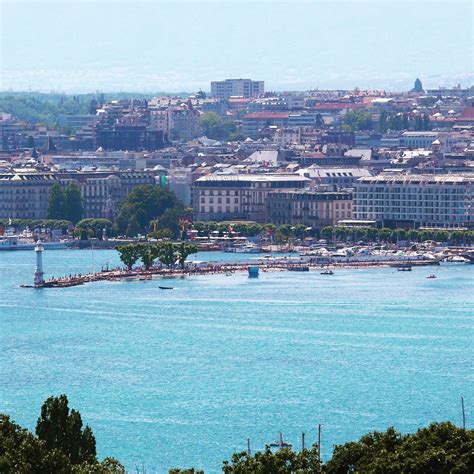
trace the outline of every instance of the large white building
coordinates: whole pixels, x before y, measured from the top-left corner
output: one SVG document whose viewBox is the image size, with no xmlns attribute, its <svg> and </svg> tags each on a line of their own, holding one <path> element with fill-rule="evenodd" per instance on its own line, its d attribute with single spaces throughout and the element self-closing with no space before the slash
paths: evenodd
<svg viewBox="0 0 474 474">
<path fill-rule="evenodd" d="M 356 219 L 376 221 L 385 225 L 412 227 L 451 228 L 474 228 L 474 174 L 417 175 L 401 175 L 383 174 L 376 176 L 360 178 L 357 182 L 353 208 Z"/>
<path fill-rule="evenodd" d="M 449 134 L 445 132 L 429 131 L 404 131 L 400 137 L 399 144 L 401 147 L 430 149 L 437 147 L 442 151 L 449 151 L 452 145 L 452 139 Z"/>
<path fill-rule="evenodd" d="M 221 81 L 211 81 L 211 96 L 217 98 L 225 100 L 229 99 L 231 97 L 241 97 L 246 98 L 257 97 L 264 94 L 264 81 L 255 81 L 248 79 L 228 79 Z"/>
</svg>

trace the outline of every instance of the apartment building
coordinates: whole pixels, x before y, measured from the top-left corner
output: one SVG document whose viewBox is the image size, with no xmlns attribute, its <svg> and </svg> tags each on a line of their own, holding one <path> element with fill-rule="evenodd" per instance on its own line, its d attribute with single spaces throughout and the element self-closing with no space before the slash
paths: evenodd
<svg viewBox="0 0 474 474">
<path fill-rule="evenodd" d="M 193 139 L 199 136 L 200 132 L 199 122 L 200 114 L 198 110 L 194 108 L 188 102 L 188 106 L 172 107 L 168 109 L 169 119 L 169 128 L 170 138 L 174 140 L 185 140 L 185 141 Z"/>
<path fill-rule="evenodd" d="M 306 187 L 310 183 L 310 179 L 297 175 L 296 174 L 261 174 L 207 175 L 195 180 L 193 191 L 193 205 L 196 220 L 211 220 L 246 219 L 265 223 L 267 212 L 267 201 L 269 193 L 278 190 L 296 190 Z"/>
<path fill-rule="evenodd" d="M 54 183 L 59 183 L 64 186 L 70 183 L 75 183 L 80 187 L 84 210 L 84 217 L 89 218 L 114 217 L 119 210 L 121 204 L 128 194 L 137 186 L 147 184 L 160 185 L 160 176 L 152 172 L 71 172 L 53 173 L 19 172 L 0 174 L 0 218 L 33 219 L 43 219 L 47 217 L 50 191 Z"/>
<path fill-rule="evenodd" d="M 361 178 L 357 181 L 354 202 L 354 217 L 359 220 L 372 220 L 385 225 L 407 227 L 460 228 L 474 228 L 474 174 L 470 174 L 418 175 L 400 175 L 382 174 L 377 176 Z"/>
<path fill-rule="evenodd" d="M 211 82 L 211 96 L 219 99 L 226 100 L 232 97 L 241 97 L 246 98 L 257 97 L 264 94 L 264 81 L 255 81 L 248 79 L 238 78 L 240 79 L 228 79 L 221 81 L 215 81 Z"/>
<path fill-rule="evenodd" d="M 313 189 L 304 189 L 295 191 L 277 191 L 269 193 L 267 199 L 267 221 L 277 225 L 288 224 L 295 225 L 302 224 L 310 227 L 319 228 L 328 225 L 336 225 L 339 220 L 352 219 L 352 202 L 353 196 L 351 192 L 339 191 L 341 192 L 324 191 Z"/>
<path fill-rule="evenodd" d="M 46 217 L 49 199 L 49 195 L 52 185 L 58 181 L 57 177 L 51 173 L 4 173 L 0 175 L 0 218 L 6 219 L 10 218 L 15 219 L 41 219 Z"/>
</svg>

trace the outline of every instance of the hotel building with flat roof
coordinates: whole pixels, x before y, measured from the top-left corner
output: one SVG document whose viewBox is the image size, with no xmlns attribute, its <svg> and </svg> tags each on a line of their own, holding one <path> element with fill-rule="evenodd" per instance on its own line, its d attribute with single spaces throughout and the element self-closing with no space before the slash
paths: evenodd
<svg viewBox="0 0 474 474">
<path fill-rule="evenodd" d="M 370 177 L 363 177 L 356 181 L 353 211 L 357 220 L 372 220 L 387 226 L 443 228 L 474 228 L 474 173 L 461 174 L 405 175 L 382 174 Z"/>
</svg>

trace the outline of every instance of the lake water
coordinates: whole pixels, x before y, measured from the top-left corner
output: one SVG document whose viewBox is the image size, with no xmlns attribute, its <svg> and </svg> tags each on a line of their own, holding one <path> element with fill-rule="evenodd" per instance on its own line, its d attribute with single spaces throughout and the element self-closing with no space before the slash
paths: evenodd
<svg viewBox="0 0 474 474">
<path fill-rule="evenodd" d="M 219 472 L 223 460 L 245 448 L 248 436 L 255 451 L 277 438 L 279 431 L 299 449 L 301 432 L 306 431 L 308 444 L 316 440 L 316 426 L 322 423 L 322 451 L 325 458 L 330 455 L 334 444 L 353 440 L 373 429 L 383 430 L 392 425 L 405 433 L 434 420 L 461 423 L 460 397 L 464 395 L 469 426 L 474 424 L 474 265 L 446 264 L 436 268 L 415 268 L 409 273 L 391 269 L 337 270 L 333 276 L 293 272 L 263 273 L 259 279 L 248 279 L 247 274 L 203 276 L 165 281 L 176 289 L 164 292 L 158 288 L 162 281 L 99 283 L 64 289 L 20 289 L 19 284 L 32 282 L 34 252 L 0 252 L 0 411 L 33 430 L 43 401 L 50 395 L 68 394 L 71 406 L 77 408 L 96 434 L 99 456 L 115 456 L 132 471 L 144 465 L 149 473 L 164 472 L 173 467 L 201 467 L 208 473 Z M 44 251 L 44 265 L 48 277 L 83 272 L 118 263 L 116 251 L 63 251 Z M 234 254 L 199 253 L 195 260 L 243 258 Z M 425 279 L 434 270 L 438 279 Z"/>
</svg>

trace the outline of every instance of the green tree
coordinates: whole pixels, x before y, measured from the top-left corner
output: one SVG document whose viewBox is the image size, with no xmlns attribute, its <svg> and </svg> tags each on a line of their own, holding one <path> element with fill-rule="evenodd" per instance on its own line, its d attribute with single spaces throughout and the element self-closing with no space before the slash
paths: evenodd
<svg viewBox="0 0 474 474">
<path fill-rule="evenodd" d="M 172 238 L 177 238 L 180 236 L 181 228 L 179 224 L 179 219 L 183 214 L 184 210 L 181 205 L 177 205 L 165 210 L 162 214 L 158 219 L 158 230 L 162 230 L 167 229 L 171 232 Z"/>
<path fill-rule="evenodd" d="M 289 448 L 284 448 L 274 452 L 267 446 L 263 452 L 258 452 L 252 457 L 246 452 L 237 453 L 233 455 L 231 461 L 224 461 L 222 471 L 226 474 L 308 474 L 318 474 L 322 472 L 318 454 L 317 444 L 310 449 L 305 449 L 300 452 L 296 452 Z"/>
<path fill-rule="evenodd" d="M 170 239 L 174 236 L 171 230 L 167 228 L 163 228 L 165 229 L 160 229 L 156 231 L 150 232 L 148 235 L 149 238 L 158 239 Z"/>
<path fill-rule="evenodd" d="M 89 108 L 88 113 L 92 115 L 95 115 L 97 111 L 97 109 L 99 105 L 96 99 L 94 98 L 92 98 L 89 103 Z"/>
<path fill-rule="evenodd" d="M 417 115 L 415 118 L 414 126 L 414 130 L 417 131 L 422 131 L 424 128 L 423 120 L 421 116 Z"/>
<path fill-rule="evenodd" d="M 400 114 L 401 113 L 391 114 L 390 119 L 389 128 L 392 130 L 396 130 L 398 131 L 402 129 L 402 115 Z"/>
<path fill-rule="evenodd" d="M 157 245 L 141 244 L 137 244 L 135 247 L 140 258 L 146 270 L 149 270 L 159 255 L 159 249 Z"/>
<path fill-rule="evenodd" d="M 177 256 L 178 263 L 180 264 L 181 268 L 184 268 L 185 262 L 188 256 L 192 254 L 197 253 L 198 249 L 195 245 L 186 243 L 182 242 L 178 244 L 176 248 Z"/>
<path fill-rule="evenodd" d="M 139 224 L 136 215 L 132 215 L 128 221 L 125 233 L 127 237 L 135 237 L 140 233 L 142 229 Z"/>
<path fill-rule="evenodd" d="M 415 229 L 412 229 L 407 232 L 407 236 L 410 241 L 415 242 L 419 242 L 420 240 L 421 234 L 420 236 L 420 231 L 419 231 Z"/>
<path fill-rule="evenodd" d="M 58 449 L 66 455 L 72 464 L 79 464 L 83 462 L 96 462 L 96 445 L 95 438 L 89 426 L 82 428 L 83 425 L 80 413 L 73 409 L 69 411 L 67 395 L 62 395 L 58 397 L 49 397 L 44 403 L 41 409 L 41 415 L 37 422 L 36 433 L 39 439 L 45 441 L 48 450 Z"/>
<path fill-rule="evenodd" d="M 59 183 L 54 183 L 52 187 L 50 192 L 48 206 L 47 215 L 48 219 L 64 219 L 65 213 L 65 196 L 64 191 Z"/>
<path fill-rule="evenodd" d="M 236 127 L 235 123 L 227 120 L 222 119 L 219 115 L 213 112 L 205 112 L 200 118 L 200 126 L 202 130 L 204 135 L 209 138 L 217 140 L 228 140 L 232 134 L 236 133 Z"/>
<path fill-rule="evenodd" d="M 120 260 L 124 263 L 129 271 L 132 269 L 133 265 L 137 262 L 140 257 L 140 253 L 136 244 L 128 244 L 130 245 L 117 246 L 116 248 L 119 253 Z"/>
<path fill-rule="evenodd" d="M 325 226 L 327 227 L 323 227 L 321 231 L 321 235 L 324 239 L 328 240 L 334 237 L 336 231 L 334 227 L 330 226 Z"/>
<path fill-rule="evenodd" d="M 177 259 L 177 256 L 175 246 L 172 242 L 161 242 L 157 244 L 158 252 L 158 258 L 161 263 L 169 267 L 175 263 Z"/>
<path fill-rule="evenodd" d="M 409 118 L 407 113 L 403 113 L 402 118 L 402 129 L 404 130 L 408 130 L 410 125 L 409 124 Z"/>
<path fill-rule="evenodd" d="M 474 430 L 466 430 L 459 428 L 449 423 L 433 423 L 427 428 L 419 429 L 416 433 L 403 435 L 390 428 L 385 432 L 375 432 L 365 435 L 357 442 L 350 442 L 340 446 L 336 446 L 332 458 L 324 465 L 324 472 L 328 474 L 334 474 L 358 472 L 363 473 L 385 473 L 389 474 L 408 473 L 413 474 L 470 473 L 474 472 Z"/>
<path fill-rule="evenodd" d="M 78 235 L 82 234 L 83 229 L 89 236 L 101 239 L 105 230 L 106 235 L 110 236 L 113 227 L 113 223 L 110 219 L 98 218 L 97 219 L 91 218 L 86 218 L 88 219 L 83 219 L 76 224 L 75 228 L 75 232 Z"/>
<path fill-rule="evenodd" d="M 117 220 L 117 225 L 118 231 L 122 234 L 127 233 L 131 235 L 126 229 L 145 233 L 151 221 L 162 216 L 165 211 L 171 208 L 183 209 L 183 206 L 173 193 L 163 188 L 150 185 L 142 185 L 135 188 L 127 197 L 121 207 Z M 130 221 L 134 220 L 134 228 L 130 228 Z"/>
<path fill-rule="evenodd" d="M 423 114 L 422 121 L 422 130 L 427 131 L 427 130 L 431 130 L 431 124 L 430 119 L 428 114 Z"/>
<path fill-rule="evenodd" d="M 347 112 L 343 119 L 343 128 L 349 131 L 368 130 L 372 130 L 372 118 L 370 113 L 364 110 L 359 109 L 355 109 Z"/>
<path fill-rule="evenodd" d="M 0 472 L 5 473 L 45 473 L 50 472 L 67 473 L 70 466 L 68 458 L 60 450 L 48 450 L 45 442 L 39 439 L 18 425 L 12 422 L 7 415 L 0 414 Z"/>
<path fill-rule="evenodd" d="M 84 212 L 82 201 L 81 193 L 79 188 L 76 183 L 69 183 L 64 192 L 64 218 L 74 223 L 74 224 L 81 220 Z"/>
<path fill-rule="evenodd" d="M 387 111 L 383 110 L 380 114 L 378 122 L 378 130 L 380 133 L 384 133 L 387 131 L 388 127 L 387 123 L 388 119 L 388 115 Z"/>
<path fill-rule="evenodd" d="M 378 230 L 378 236 L 381 241 L 385 241 L 387 242 L 391 240 L 392 238 L 392 230 L 388 228 L 382 228 Z"/>
</svg>

